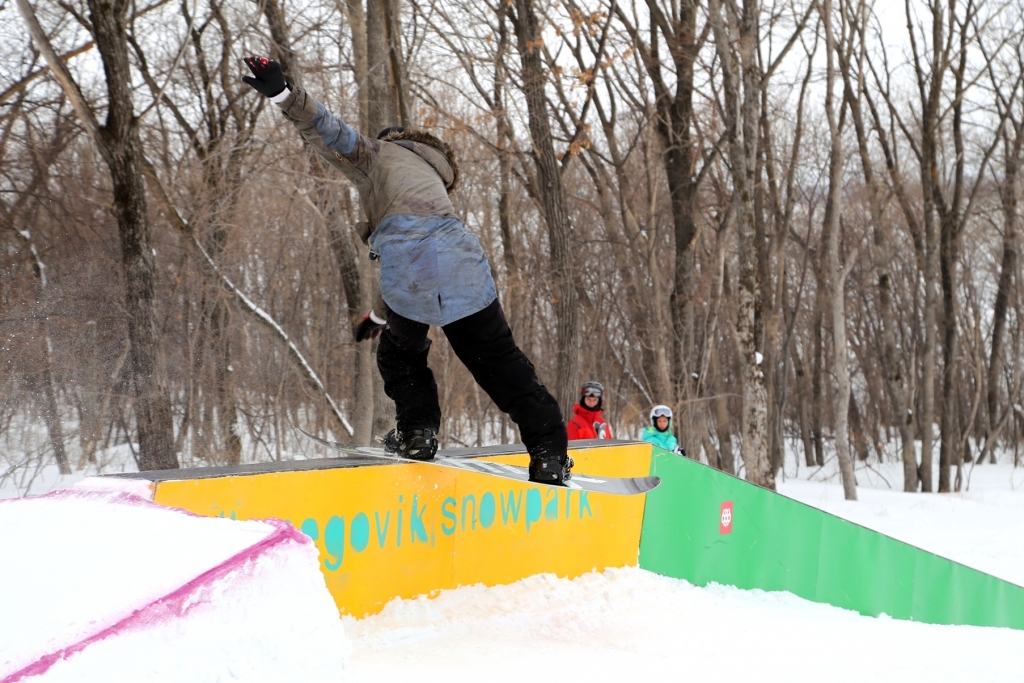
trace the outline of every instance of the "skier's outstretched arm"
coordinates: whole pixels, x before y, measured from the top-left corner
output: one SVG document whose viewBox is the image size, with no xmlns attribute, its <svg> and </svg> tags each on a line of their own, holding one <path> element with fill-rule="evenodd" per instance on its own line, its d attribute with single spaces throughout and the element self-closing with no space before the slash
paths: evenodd
<svg viewBox="0 0 1024 683">
<path fill-rule="evenodd" d="M 356 184 L 364 183 L 377 155 L 381 143 L 362 135 L 328 110 L 299 86 L 288 85 L 278 63 L 263 57 L 248 57 L 244 61 L 254 75 L 243 77 L 245 82 L 277 104 L 305 140 L 325 158 L 343 172 Z"/>
</svg>

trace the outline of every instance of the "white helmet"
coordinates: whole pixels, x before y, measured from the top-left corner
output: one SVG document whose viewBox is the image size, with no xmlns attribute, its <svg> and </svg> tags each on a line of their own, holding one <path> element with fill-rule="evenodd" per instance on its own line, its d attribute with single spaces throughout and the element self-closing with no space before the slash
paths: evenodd
<svg viewBox="0 0 1024 683">
<path fill-rule="evenodd" d="M 661 417 L 666 417 L 670 420 L 672 419 L 673 415 L 672 409 L 665 405 L 656 405 L 651 409 L 649 417 L 652 425 L 654 424 L 656 418 Z"/>
</svg>

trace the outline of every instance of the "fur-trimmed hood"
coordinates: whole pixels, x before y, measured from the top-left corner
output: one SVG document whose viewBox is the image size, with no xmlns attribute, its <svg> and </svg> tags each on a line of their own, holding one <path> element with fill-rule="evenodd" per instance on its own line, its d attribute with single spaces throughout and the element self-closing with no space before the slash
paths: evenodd
<svg viewBox="0 0 1024 683">
<path fill-rule="evenodd" d="M 451 194 L 457 187 L 460 176 L 460 172 L 453 148 L 448 143 L 428 132 L 418 129 L 407 128 L 402 131 L 396 131 L 385 136 L 381 141 L 396 143 L 417 154 L 433 167 L 444 183 L 447 193 Z"/>
</svg>

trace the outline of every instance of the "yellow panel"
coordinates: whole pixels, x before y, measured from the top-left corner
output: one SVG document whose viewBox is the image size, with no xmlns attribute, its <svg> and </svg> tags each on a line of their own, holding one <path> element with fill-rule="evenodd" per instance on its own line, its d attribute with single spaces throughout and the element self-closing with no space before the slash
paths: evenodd
<svg viewBox="0 0 1024 683">
<path fill-rule="evenodd" d="M 495 477 L 418 464 L 386 465 L 268 473 L 158 482 L 154 500 L 203 515 L 250 519 L 274 517 L 287 520 L 314 539 L 320 552 L 321 568 L 341 613 L 362 616 L 378 612 L 393 597 L 413 597 L 460 585 L 508 583 L 542 571 L 573 577 L 594 569 L 636 564 L 645 496 L 612 496 L 521 484 Z M 650 446 L 639 444 L 573 450 L 577 472 L 601 476 L 646 476 L 650 468 Z M 488 458 L 525 466 L 529 460 L 523 455 Z"/>
<path fill-rule="evenodd" d="M 454 495 L 459 533 L 455 534 L 454 581 L 456 585 L 508 583 L 540 572 L 550 572 L 571 578 L 595 569 L 599 570 L 612 566 L 636 565 L 645 496 L 614 496 L 536 486 L 479 475 L 458 473 Z M 571 451 L 576 463 L 574 471 L 599 476 L 647 476 L 650 468 L 650 447 L 643 445 L 623 445 Z M 525 466 L 529 463 L 526 454 L 488 459 Z M 490 527 L 484 527 L 491 502 L 496 506 L 496 513 Z M 473 506 L 477 508 L 477 526 L 473 528 Z M 452 527 L 452 518 L 445 518 L 446 528 Z M 447 505 L 441 512 L 451 511 L 453 506 Z"/>
</svg>

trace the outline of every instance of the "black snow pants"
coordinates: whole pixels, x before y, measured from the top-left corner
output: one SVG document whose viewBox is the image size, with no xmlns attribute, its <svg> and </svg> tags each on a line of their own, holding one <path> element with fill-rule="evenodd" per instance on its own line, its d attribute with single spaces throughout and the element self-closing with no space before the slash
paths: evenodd
<svg viewBox="0 0 1024 683">
<path fill-rule="evenodd" d="M 478 312 L 442 327 L 453 350 L 494 403 L 518 426 L 524 443 L 530 453 L 547 452 L 565 453 L 567 446 L 567 433 L 557 401 L 539 381 L 533 364 L 516 344 L 499 302 L 495 300 Z M 427 363 L 430 341 L 427 337 L 428 325 L 410 320 L 392 311 L 387 318 L 388 325 L 381 337 L 377 353 L 377 364 L 384 382 L 384 391 L 396 404 L 398 431 L 422 428 L 440 428 L 441 418 L 437 385 Z"/>
</svg>

